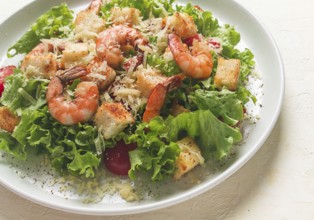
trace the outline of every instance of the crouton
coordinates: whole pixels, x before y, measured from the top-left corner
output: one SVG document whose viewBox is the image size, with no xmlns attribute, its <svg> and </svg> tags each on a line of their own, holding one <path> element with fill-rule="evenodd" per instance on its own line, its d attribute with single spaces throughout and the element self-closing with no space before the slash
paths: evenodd
<svg viewBox="0 0 314 220">
<path fill-rule="evenodd" d="M 97 128 L 100 128 L 103 135 L 106 140 L 115 136 L 120 132 L 124 130 L 128 125 L 134 122 L 134 118 L 133 117 L 124 107 L 121 103 L 103 103 L 98 109 L 95 115 L 94 121 L 96 125 Z"/>
<path fill-rule="evenodd" d="M 152 70 L 147 70 L 149 71 L 138 71 L 137 74 L 137 80 L 136 82 L 138 90 L 140 90 L 143 96 L 147 98 L 148 98 L 151 92 L 156 85 L 160 83 L 165 81 L 167 78 L 167 77 Z"/>
<path fill-rule="evenodd" d="M 214 83 L 217 88 L 221 88 L 224 86 L 230 90 L 233 91 L 237 89 L 238 80 L 240 71 L 240 60 L 236 59 L 230 59 L 228 60 L 221 57 L 219 57 L 218 60 L 217 72 L 214 78 Z"/>
<path fill-rule="evenodd" d="M 8 132 L 12 133 L 14 130 L 15 126 L 19 124 L 20 120 L 20 118 L 16 116 L 6 107 L 2 106 L 1 108 L 0 106 L 0 129 L 2 129 Z"/>
<path fill-rule="evenodd" d="M 124 8 L 115 7 L 111 9 L 111 14 L 109 18 L 109 19 L 114 25 L 118 25 L 122 24 L 124 25 L 131 26 L 139 24 L 141 20 L 141 13 L 138 9 L 134 8 L 128 8 L 126 7 Z"/>
<path fill-rule="evenodd" d="M 178 158 L 176 162 L 177 169 L 174 175 L 174 179 L 177 180 L 183 177 L 183 175 L 187 173 L 193 169 L 195 167 L 200 164 L 204 164 L 204 159 L 201 154 L 200 150 L 197 145 L 192 138 L 188 137 L 182 139 L 177 142 L 181 150 L 181 151 Z"/>
<path fill-rule="evenodd" d="M 84 43 L 67 43 L 64 45 L 64 49 L 62 52 L 62 56 L 61 61 L 60 63 L 63 68 L 69 68 L 77 65 L 81 65 L 84 66 L 86 62 L 87 61 L 83 59 L 89 55 L 89 49 L 88 44 Z"/>
</svg>

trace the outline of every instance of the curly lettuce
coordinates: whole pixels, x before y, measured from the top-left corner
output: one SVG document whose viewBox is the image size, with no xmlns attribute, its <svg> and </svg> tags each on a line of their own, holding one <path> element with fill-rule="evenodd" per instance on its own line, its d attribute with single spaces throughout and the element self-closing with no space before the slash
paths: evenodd
<svg viewBox="0 0 314 220">
<path fill-rule="evenodd" d="M 184 6 L 178 6 L 176 7 L 176 11 L 186 13 L 193 17 L 193 19 L 198 29 L 198 32 L 207 37 L 211 36 L 216 30 L 220 27 L 217 19 L 213 17 L 211 12 L 207 11 L 203 11 L 199 9 L 190 3 L 188 3 Z"/>
<path fill-rule="evenodd" d="M 17 72 L 6 78 L 6 88 L 0 101 L 1 103 L 20 116 L 20 122 L 11 134 L 4 131 L 0 131 L 0 148 L 10 154 L 18 158 L 23 159 L 27 159 L 27 149 L 33 148 L 37 153 L 47 155 L 50 159 L 53 167 L 60 173 L 69 173 L 79 176 L 83 176 L 87 178 L 95 176 L 95 172 L 99 167 L 101 159 L 96 146 L 98 142 L 102 143 L 102 137 L 94 126 L 88 123 L 69 126 L 65 126 L 56 121 L 49 113 L 45 97 L 48 84 L 46 80 L 36 79 L 28 79 L 22 74 Z"/>
<path fill-rule="evenodd" d="M 144 20 L 150 17 L 162 17 L 169 13 L 172 13 L 174 10 L 172 6 L 172 4 L 176 1 L 174 0 L 135 0 L 131 1 L 127 0 L 112 0 L 104 5 L 101 10 L 105 17 L 108 18 L 110 15 L 110 10 L 114 7 L 129 7 L 138 9 L 143 17 Z"/>
<path fill-rule="evenodd" d="M 178 66 L 174 60 L 168 61 L 164 58 L 155 54 L 149 54 L 147 57 L 147 64 L 152 67 L 158 69 L 163 74 L 167 76 L 172 76 L 177 74 L 181 72 L 181 70 Z"/>
<path fill-rule="evenodd" d="M 129 172 L 130 179 L 135 179 L 138 172 L 148 173 L 152 181 L 160 181 L 174 174 L 176 167 L 175 162 L 181 150 L 175 142 L 187 136 L 191 137 L 196 141 L 202 152 L 202 154 L 205 159 L 213 159 L 220 160 L 229 154 L 230 150 L 234 144 L 242 140 L 241 132 L 236 128 L 234 128 L 221 121 L 209 110 L 198 110 L 193 112 L 183 113 L 175 117 L 168 117 L 165 121 L 160 117 L 155 117 L 148 123 L 140 123 L 135 132 L 135 133 L 125 138 L 126 143 L 127 142 L 137 143 L 138 147 L 137 149 L 129 152 L 131 165 L 131 169 Z"/>
<path fill-rule="evenodd" d="M 134 134 L 131 135 L 124 139 L 126 142 L 137 143 L 137 149 L 129 152 L 130 160 L 131 164 L 131 168 L 129 172 L 129 177 L 135 180 L 137 172 L 142 172 L 147 173 L 152 181 L 159 181 L 164 179 L 172 175 L 176 168 L 175 162 L 178 157 L 180 150 L 178 146 L 175 142 L 169 140 L 167 136 L 167 129 L 163 119 L 160 117 L 156 117 L 148 123 L 143 123 L 139 124 Z"/>
<path fill-rule="evenodd" d="M 53 7 L 48 11 L 44 14 L 40 16 L 27 32 L 13 45 L 8 49 L 7 56 L 12 58 L 18 54 L 25 54 L 31 51 L 35 46 L 39 44 L 41 39 L 45 39 L 54 38 L 58 37 L 59 38 L 65 37 L 73 27 L 73 11 L 71 11 L 65 3 L 61 4 L 61 5 Z"/>
</svg>

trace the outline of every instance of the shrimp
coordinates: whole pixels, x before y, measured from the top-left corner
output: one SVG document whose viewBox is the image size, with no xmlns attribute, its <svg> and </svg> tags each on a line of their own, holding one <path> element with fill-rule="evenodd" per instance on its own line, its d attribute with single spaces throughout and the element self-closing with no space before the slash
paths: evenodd
<svg viewBox="0 0 314 220">
<path fill-rule="evenodd" d="M 208 46 L 201 42 L 194 40 L 193 43 L 192 51 L 190 52 L 187 45 L 183 44 L 179 36 L 175 34 L 169 34 L 168 39 L 168 44 L 171 51 L 176 62 L 186 75 L 193 78 L 200 79 L 208 78 L 211 74 L 213 67 L 213 62 L 212 55 Z"/>
<path fill-rule="evenodd" d="M 74 22 L 75 24 L 75 33 L 77 38 L 84 41 L 90 39 L 96 39 L 98 33 L 99 33 L 105 29 L 105 21 L 98 16 L 100 9 L 102 5 L 102 0 L 93 0 L 87 9 L 83 10 L 78 13 Z"/>
<path fill-rule="evenodd" d="M 87 81 L 80 82 L 75 90 L 75 97 L 73 100 L 65 96 L 63 92 L 64 88 L 63 83 L 74 79 L 81 76 L 86 75 L 86 69 L 79 67 L 73 67 L 66 71 L 61 75 L 55 77 L 50 81 L 46 95 L 46 99 L 48 104 L 48 109 L 53 118 L 54 118 L 62 124 L 67 125 L 71 125 L 90 120 L 96 111 L 98 107 L 99 92 L 97 85 L 93 82 L 85 82 Z"/>
<path fill-rule="evenodd" d="M 194 22 L 193 18 L 189 15 L 185 13 L 183 13 L 175 12 L 172 16 L 166 17 L 163 20 L 162 25 L 168 29 L 169 31 L 178 35 L 182 38 L 185 39 L 189 37 L 193 36 L 197 34 L 197 27 Z"/>
<path fill-rule="evenodd" d="M 48 79 L 55 76 L 55 74 L 57 71 L 58 65 L 56 57 L 52 52 L 53 52 L 54 48 L 52 44 L 42 42 L 42 43 L 38 44 L 33 50 L 26 55 L 22 61 L 21 66 L 21 70 L 25 73 L 28 78 L 33 77 L 39 77 Z"/>
<path fill-rule="evenodd" d="M 160 111 L 165 101 L 166 96 L 168 92 L 174 89 L 179 87 L 181 85 L 182 81 L 185 77 L 183 74 L 179 74 L 174 76 L 170 77 L 163 82 L 156 85 L 152 91 L 148 99 L 143 117 L 143 121 L 145 122 L 149 122 L 150 120 L 156 116 L 160 115 Z"/>
<path fill-rule="evenodd" d="M 148 40 L 136 29 L 121 25 L 117 25 L 110 28 L 100 33 L 96 41 L 96 48 L 97 56 L 101 59 L 107 61 L 108 65 L 115 69 L 119 67 L 123 60 L 123 51 L 129 46 L 137 47 L 141 45 L 148 45 Z"/>
</svg>

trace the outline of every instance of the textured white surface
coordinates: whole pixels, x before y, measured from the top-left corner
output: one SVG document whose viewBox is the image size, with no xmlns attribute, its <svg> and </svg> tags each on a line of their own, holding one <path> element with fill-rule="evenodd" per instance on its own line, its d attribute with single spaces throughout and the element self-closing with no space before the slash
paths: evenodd
<svg viewBox="0 0 314 220">
<path fill-rule="evenodd" d="M 277 124 L 267 141 L 254 157 L 242 168 L 230 178 L 218 186 L 204 194 L 181 204 L 168 208 L 144 214 L 118 217 L 92 217 L 66 213 L 50 209 L 31 202 L 20 197 L 0 186 L 0 219 L 119 219 L 200 219 L 239 219 L 243 220 L 250 219 L 299 219 L 308 220 L 313 219 L 314 213 L 314 151 L 313 144 L 314 140 L 312 124 L 314 126 L 314 90 L 312 86 L 314 79 L 313 69 L 314 45 L 313 41 L 314 29 L 314 15 L 312 11 L 314 4 L 313 0 L 266 0 L 262 1 L 236 0 L 241 4 L 256 15 L 268 28 L 273 35 L 278 45 L 282 55 L 286 71 L 286 92 L 282 112 Z M 8 1 L 0 0 L 0 22 L 24 5 L 32 0 L 14 0 Z M 4 37 L 0 32 L 0 39 Z"/>
</svg>

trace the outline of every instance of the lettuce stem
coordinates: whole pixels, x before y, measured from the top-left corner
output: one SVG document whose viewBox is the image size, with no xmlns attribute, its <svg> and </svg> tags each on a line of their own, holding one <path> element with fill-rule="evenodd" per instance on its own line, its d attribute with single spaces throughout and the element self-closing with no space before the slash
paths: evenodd
<svg viewBox="0 0 314 220">
<path fill-rule="evenodd" d="M 22 88 L 19 88 L 18 90 L 18 94 L 19 93 L 27 100 L 33 105 L 36 105 L 37 101 L 26 91 Z"/>
</svg>

